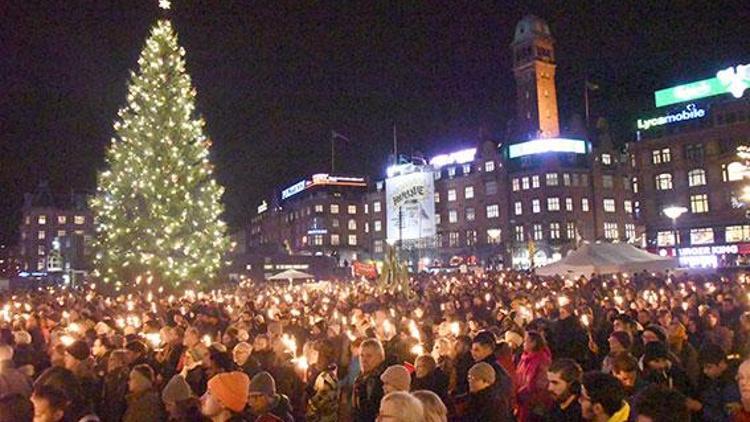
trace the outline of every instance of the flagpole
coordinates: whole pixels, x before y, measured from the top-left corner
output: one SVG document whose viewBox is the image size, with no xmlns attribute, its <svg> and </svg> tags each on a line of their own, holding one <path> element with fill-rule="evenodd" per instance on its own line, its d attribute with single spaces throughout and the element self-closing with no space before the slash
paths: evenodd
<svg viewBox="0 0 750 422">
<path fill-rule="evenodd" d="M 397 132 L 396 125 L 394 122 L 393 129 L 393 151 L 395 162 L 394 164 L 398 164 L 397 145 Z"/>
<path fill-rule="evenodd" d="M 587 77 L 585 80 L 584 87 L 585 112 L 586 126 L 587 131 L 589 127 L 590 116 L 589 118 L 590 113 L 589 108 L 589 96 L 588 98 L 589 84 Z"/>
<path fill-rule="evenodd" d="M 331 130 L 331 173 L 332 175 L 335 171 L 335 150 L 334 146 L 335 140 L 335 132 Z"/>
</svg>

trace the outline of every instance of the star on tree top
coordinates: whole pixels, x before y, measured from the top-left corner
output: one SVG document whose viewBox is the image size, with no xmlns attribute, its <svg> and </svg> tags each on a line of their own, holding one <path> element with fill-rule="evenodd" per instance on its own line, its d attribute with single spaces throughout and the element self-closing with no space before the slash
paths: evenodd
<svg viewBox="0 0 750 422">
<path fill-rule="evenodd" d="M 169 10 L 171 6 L 171 1 L 169 0 L 159 0 L 159 7 L 164 10 Z"/>
</svg>

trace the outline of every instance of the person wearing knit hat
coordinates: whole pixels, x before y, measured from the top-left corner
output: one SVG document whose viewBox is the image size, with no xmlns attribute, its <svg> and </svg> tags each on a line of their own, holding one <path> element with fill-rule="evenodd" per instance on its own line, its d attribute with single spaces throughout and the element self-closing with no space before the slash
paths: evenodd
<svg viewBox="0 0 750 422">
<path fill-rule="evenodd" d="M 644 375 L 643 379 L 650 383 L 666 385 L 679 391 L 685 394 L 692 392 L 691 388 L 691 384 L 687 375 L 684 370 L 679 365 L 675 365 L 670 359 L 670 355 L 665 344 L 658 342 L 649 342 L 644 347 L 644 354 L 642 358 L 642 367 Z"/>
<path fill-rule="evenodd" d="M 383 383 L 383 387 L 384 395 L 394 391 L 403 391 L 408 392 L 410 387 L 411 377 L 406 367 L 399 365 L 391 365 L 381 374 L 380 378 Z"/>
<path fill-rule="evenodd" d="M 248 394 L 250 381 L 248 377 L 245 373 L 237 371 L 223 373 L 217 374 L 208 381 L 207 390 L 200 401 L 202 402 L 201 409 L 203 415 L 214 421 L 225 421 L 231 419 L 233 415 L 239 414 L 243 412 L 248 401 Z"/>
<path fill-rule="evenodd" d="M 269 420 L 295 421 L 291 414 L 291 407 L 289 399 L 285 396 L 276 392 L 276 384 L 272 375 L 266 371 L 262 371 L 255 375 L 250 382 L 248 398 L 248 405 L 252 414 L 258 421 Z"/>
<path fill-rule="evenodd" d="M 170 420 L 198 420 L 202 419 L 199 400 L 195 395 L 184 377 L 180 374 L 176 374 L 171 378 L 162 391 L 161 397 Z"/>
<path fill-rule="evenodd" d="M 662 327 L 655 324 L 651 324 L 645 328 L 643 332 L 641 337 L 644 344 L 651 342 L 659 342 L 666 343 L 667 339 L 667 335 L 666 330 Z"/>
<path fill-rule="evenodd" d="M 135 422 L 149 420 L 165 420 L 165 413 L 158 395 L 154 388 L 155 374 L 152 368 L 146 364 L 140 364 L 133 367 L 129 374 L 128 385 L 129 393 L 127 397 L 127 408 L 122 419 L 123 422 Z"/>
<path fill-rule="evenodd" d="M 494 367 L 486 362 L 478 362 L 471 367 L 468 372 L 469 393 L 466 414 L 471 416 L 471 420 L 476 421 L 487 421 L 514 420 L 512 413 L 512 407 L 498 390 L 494 386 L 496 382 L 496 371 Z"/>
</svg>

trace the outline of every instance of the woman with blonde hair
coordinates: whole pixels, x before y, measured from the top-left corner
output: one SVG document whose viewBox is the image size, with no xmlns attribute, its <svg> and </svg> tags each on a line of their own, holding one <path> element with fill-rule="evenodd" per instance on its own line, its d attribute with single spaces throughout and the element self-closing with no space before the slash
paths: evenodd
<svg viewBox="0 0 750 422">
<path fill-rule="evenodd" d="M 425 417 L 422 402 L 408 392 L 400 391 L 394 391 L 384 396 L 381 401 L 377 420 L 400 422 L 421 422 L 425 421 Z"/>
<path fill-rule="evenodd" d="M 424 422 L 447 422 L 447 410 L 446 406 L 437 394 L 428 390 L 419 390 L 414 392 L 411 394 L 422 403 L 424 414 Z"/>
</svg>

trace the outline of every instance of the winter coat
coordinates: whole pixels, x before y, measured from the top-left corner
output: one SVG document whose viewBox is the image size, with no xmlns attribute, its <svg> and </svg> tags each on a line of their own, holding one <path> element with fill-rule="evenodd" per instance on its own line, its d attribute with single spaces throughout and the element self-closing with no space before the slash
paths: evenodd
<svg viewBox="0 0 750 422">
<path fill-rule="evenodd" d="M 493 355 L 489 355 L 482 361 L 487 363 L 495 369 L 495 382 L 492 387 L 498 395 L 498 407 L 494 410 L 501 415 L 511 415 L 516 403 L 515 393 L 512 380 L 505 370 L 498 364 Z"/>
<path fill-rule="evenodd" d="M 129 371 L 128 367 L 122 367 L 105 375 L 103 385 L 102 398 L 97 412 L 103 422 L 119 422 L 126 411 L 127 405 L 126 397 L 128 392 L 128 387 Z"/>
<path fill-rule="evenodd" d="M 571 316 L 567 318 L 558 320 L 553 326 L 552 339 L 549 343 L 553 348 L 552 353 L 556 359 L 565 358 L 569 358 L 575 360 L 580 364 L 585 363 L 589 354 L 588 345 L 588 336 L 576 317 Z"/>
<path fill-rule="evenodd" d="M 127 409 L 122 419 L 123 422 L 159 422 L 167 420 L 159 395 L 152 388 L 143 392 L 130 394 L 127 398 Z"/>
<path fill-rule="evenodd" d="M 380 376 L 386 369 L 384 362 L 379 367 L 367 374 L 360 374 L 355 381 L 353 389 L 352 407 L 353 419 L 356 422 L 371 422 L 375 420 L 379 412 L 380 401 L 384 395 L 383 386 Z"/>
<path fill-rule="evenodd" d="M 547 370 L 551 363 L 551 353 L 546 347 L 541 350 L 534 352 L 524 352 L 522 356 L 516 371 L 516 378 L 518 382 L 517 395 L 519 406 L 519 420 L 523 422 L 540 420 L 547 412 L 553 404 L 553 400 L 547 390 Z"/>
<path fill-rule="evenodd" d="M 503 422 L 516 421 L 511 412 L 502 411 L 505 405 L 504 401 L 497 390 L 491 386 L 480 391 L 468 394 L 468 403 L 465 414 L 460 420 L 463 422 Z"/>
<path fill-rule="evenodd" d="M 704 376 L 698 385 L 700 386 L 699 399 L 703 406 L 701 411 L 701 415 L 704 421 L 719 422 L 725 422 L 730 420 L 730 415 L 727 408 L 727 404 L 732 403 L 740 403 L 741 399 L 737 384 L 727 370 L 722 376 L 716 379 L 710 379 Z"/>
<path fill-rule="evenodd" d="M 323 371 L 316 377 L 313 394 L 308 400 L 307 405 L 306 418 L 308 422 L 333 422 L 337 421 L 339 408 L 339 391 L 336 367 L 334 364 L 333 366 Z"/>
<path fill-rule="evenodd" d="M 438 395 L 444 403 L 447 403 L 449 378 L 440 368 L 437 368 L 424 377 L 420 378 L 416 377 L 416 373 L 412 375 L 411 387 L 411 391 L 426 390 L 431 391 Z"/>
</svg>

